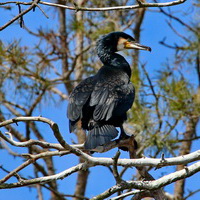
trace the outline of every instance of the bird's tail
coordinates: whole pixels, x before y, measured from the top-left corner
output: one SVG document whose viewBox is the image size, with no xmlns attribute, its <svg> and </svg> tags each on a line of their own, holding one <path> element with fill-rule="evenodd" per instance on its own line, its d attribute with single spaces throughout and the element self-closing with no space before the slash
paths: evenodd
<svg viewBox="0 0 200 200">
<path fill-rule="evenodd" d="M 101 126 L 95 125 L 92 129 L 88 131 L 88 135 L 86 141 L 84 145 L 85 147 L 85 149 L 94 149 L 98 146 L 102 146 L 109 143 L 110 141 L 116 137 L 117 137 L 118 133 L 117 129 L 112 125 L 106 125 L 108 124 Z"/>
</svg>

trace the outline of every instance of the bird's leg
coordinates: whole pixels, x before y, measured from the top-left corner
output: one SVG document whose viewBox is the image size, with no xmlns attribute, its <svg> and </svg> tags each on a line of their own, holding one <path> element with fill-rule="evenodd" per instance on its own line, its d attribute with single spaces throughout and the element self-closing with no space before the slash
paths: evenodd
<svg viewBox="0 0 200 200">
<path fill-rule="evenodd" d="M 94 128 L 96 124 L 94 120 L 90 119 L 88 123 L 88 129 L 90 130 Z"/>
<path fill-rule="evenodd" d="M 119 139 L 119 141 L 122 140 L 130 138 L 132 136 L 127 135 L 125 131 L 124 130 L 123 125 L 120 126 L 121 133 Z M 134 138 L 134 149 L 136 150 L 138 146 L 136 141 Z M 126 147 L 120 147 L 118 148 L 124 151 L 128 151 L 128 148 Z"/>
<path fill-rule="evenodd" d="M 119 138 L 120 140 L 123 139 L 128 139 L 130 136 L 127 135 L 124 130 L 123 125 L 123 123 L 120 127 L 121 133 Z"/>
<path fill-rule="evenodd" d="M 119 141 L 122 140 L 130 138 L 131 137 L 127 135 L 124 130 L 123 125 L 123 123 L 120 127 L 121 132 L 119 137 Z M 128 148 L 126 147 L 120 147 L 118 148 L 124 151 L 128 151 Z"/>
</svg>

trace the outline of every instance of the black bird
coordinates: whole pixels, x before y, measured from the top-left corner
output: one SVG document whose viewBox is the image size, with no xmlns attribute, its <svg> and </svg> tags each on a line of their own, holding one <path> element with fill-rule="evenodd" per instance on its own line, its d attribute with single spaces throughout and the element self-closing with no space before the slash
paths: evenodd
<svg viewBox="0 0 200 200">
<path fill-rule="evenodd" d="M 127 118 L 126 112 L 130 109 L 133 103 L 135 93 L 133 84 L 130 82 L 131 72 L 130 66 L 123 56 L 116 53 L 118 51 L 125 49 L 134 49 L 151 51 L 152 48 L 136 43 L 134 38 L 123 32 L 112 32 L 101 37 L 97 42 L 97 48 L 96 46 L 97 53 L 103 65 L 97 73 L 97 74 L 84 80 L 76 87 L 74 89 L 70 95 L 69 99 L 67 115 L 69 119 L 69 124 L 70 132 L 72 132 L 76 129 L 76 125 L 79 120 L 81 120 L 81 125 L 83 129 L 88 131 L 88 135 L 85 144 L 85 149 L 93 149 L 108 143 L 118 135 L 116 127 L 120 127 L 121 133 L 120 137 L 122 138 L 126 136 L 126 135 L 123 129 L 123 123 Z"/>
</svg>

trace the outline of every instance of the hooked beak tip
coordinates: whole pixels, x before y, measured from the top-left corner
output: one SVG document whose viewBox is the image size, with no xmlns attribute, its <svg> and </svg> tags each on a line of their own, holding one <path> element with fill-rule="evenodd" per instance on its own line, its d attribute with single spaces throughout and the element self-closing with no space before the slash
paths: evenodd
<svg viewBox="0 0 200 200">
<path fill-rule="evenodd" d="M 149 47 L 148 46 L 147 51 L 151 52 L 153 50 Z"/>
</svg>

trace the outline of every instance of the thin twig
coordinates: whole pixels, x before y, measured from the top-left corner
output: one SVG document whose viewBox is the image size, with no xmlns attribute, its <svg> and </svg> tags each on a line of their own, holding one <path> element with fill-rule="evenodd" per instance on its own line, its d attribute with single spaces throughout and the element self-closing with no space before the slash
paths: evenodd
<svg viewBox="0 0 200 200">
<path fill-rule="evenodd" d="M 35 1 L 31 2 L 28 4 L 26 5 L 31 5 L 29 8 L 23 11 L 16 16 L 1 27 L 0 26 L 0 31 L 1 31 L 7 27 L 11 24 L 13 23 L 27 13 L 33 9 L 37 3 L 41 0 L 33 0 Z M 19 2 L 15 1 L 17 2 L 10 2 L 0 3 L 0 5 L 4 5 L 6 3 L 11 3 L 20 4 L 24 4 Z"/>
<path fill-rule="evenodd" d="M 8 22 L 1 27 L 0 28 L 0 32 L 18 19 L 22 19 L 23 15 L 24 15 L 33 9 L 37 6 L 42 12 L 47 18 L 47 16 L 44 12 L 38 5 L 39 4 L 50 6 L 63 8 L 76 11 L 76 12 L 81 11 L 103 11 L 122 10 L 128 10 L 141 8 L 148 7 L 165 7 L 172 6 L 184 3 L 187 0 L 180 0 L 162 3 L 145 3 L 141 1 L 139 1 L 140 3 L 135 5 L 125 6 L 110 7 L 96 8 L 83 7 L 75 6 L 70 6 L 64 5 L 48 2 L 46 2 L 38 0 L 36 0 L 29 2 L 11 1 L 4 2 L 0 2 L 0 5 L 4 5 L 13 3 L 19 5 L 30 5 L 30 7 L 22 12 L 20 13 Z"/>
<path fill-rule="evenodd" d="M 154 87 L 148 73 L 147 72 L 143 64 L 141 66 L 143 70 L 148 81 L 149 85 L 154 97 L 155 97 L 155 104 L 156 112 L 158 117 L 159 123 L 159 132 L 162 126 L 162 120 L 161 115 L 159 109 L 159 95 L 158 97 L 155 91 Z"/>
</svg>

